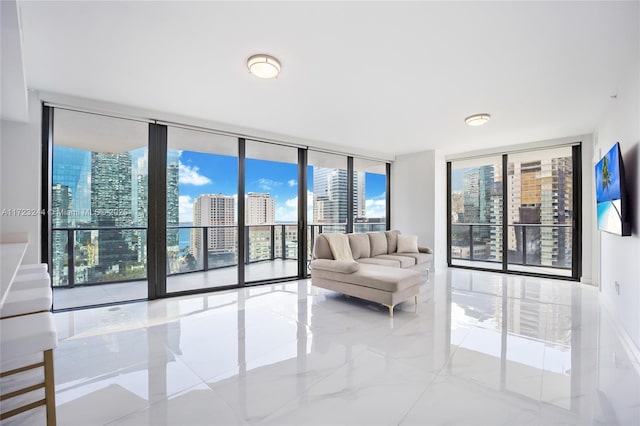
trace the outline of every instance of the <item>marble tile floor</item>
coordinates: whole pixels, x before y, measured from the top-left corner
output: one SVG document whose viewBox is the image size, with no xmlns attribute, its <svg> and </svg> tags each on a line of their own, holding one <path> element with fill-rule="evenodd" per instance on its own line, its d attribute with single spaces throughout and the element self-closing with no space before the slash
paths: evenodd
<svg viewBox="0 0 640 426">
<path fill-rule="evenodd" d="M 608 313 L 599 304 L 597 288 L 570 282 L 450 269 L 437 273 L 422 287 L 418 305 L 408 302 L 398 305 L 393 319 L 382 306 L 311 287 L 309 280 L 200 295 L 59 313 L 55 314 L 60 341 L 55 353 L 58 425 L 572 425 L 640 425 L 640 365 L 619 339 Z M 43 424 L 39 411 L 7 424 Z"/>
</svg>

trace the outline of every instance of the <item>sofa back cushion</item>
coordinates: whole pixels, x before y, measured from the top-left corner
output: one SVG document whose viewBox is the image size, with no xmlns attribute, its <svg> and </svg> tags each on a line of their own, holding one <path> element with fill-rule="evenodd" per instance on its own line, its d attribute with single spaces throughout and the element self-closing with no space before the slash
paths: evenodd
<svg viewBox="0 0 640 426">
<path fill-rule="evenodd" d="M 387 240 L 386 236 L 384 232 L 371 232 L 366 234 L 369 236 L 371 251 L 370 257 L 373 257 L 378 255 L 387 254 L 388 252 L 387 244 Z"/>
<path fill-rule="evenodd" d="M 348 234 L 350 245 L 354 260 L 365 258 L 369 258 L 371 255 L 370 245 L 370 241 L 368 235 L 363 233 Z"/>
<path fill-rule="evenodd" d="M 315 239 L 313 253 L 313 259 L 334 259 L 328 242 L 326 238 L 322 235 L 318 235 Z"/>
<path fill-rule="evenodd" d="M 400 232 L 399 230 L 391 230 L 389 231 L 385 231 L 385 233 L 387 240 L 387 245 L 388 253 L 393 253 L 397 252 L 397 239 Z"/>
</svg>

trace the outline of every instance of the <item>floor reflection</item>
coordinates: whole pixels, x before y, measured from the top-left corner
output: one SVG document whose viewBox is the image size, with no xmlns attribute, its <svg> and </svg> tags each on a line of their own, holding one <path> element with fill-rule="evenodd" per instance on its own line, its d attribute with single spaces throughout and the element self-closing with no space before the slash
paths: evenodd
<svg viewBox="0 0 640 426">
<path fill-rule="evenodd" d="M 597 289 L 574 283 L 450 269 L 438 274 L 422 287 L 419 305 L 402 303 L 391 320 L 382 306 L 311 287 L 308 280 L 231 291 L 55 314 L 61 340 L 55 355 L 59 424 L 151 424 L 537 424 L 639 424 L 640 388 L 637 362 L 631 361 L 597 301 Z"/>
</svg>

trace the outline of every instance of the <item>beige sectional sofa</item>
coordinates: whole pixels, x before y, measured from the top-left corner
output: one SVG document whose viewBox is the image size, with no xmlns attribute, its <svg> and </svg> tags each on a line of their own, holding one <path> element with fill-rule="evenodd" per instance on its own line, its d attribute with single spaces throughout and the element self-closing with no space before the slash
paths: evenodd
<svg viewBox="0 0 640 426">
<path fill-rule="evenodd" d="M 420 283 L 424 282 L 423 273 L 428 274 L 431 258 L 431 249 L 423 247 L 415 247 L 410 251 L 397 252 L 399 231 L 393 231 L 349 234 L 346 236 L 353 260 L 335 260 L 329 236 L 325 234 L 318 235 L 315 240 L 311 270 L 312 285 L 339 292 L 351 296 L 380 303 L 388 307 L 391 317 L 395 305 L 412 297 L 417 301 Z"/>
</svg>

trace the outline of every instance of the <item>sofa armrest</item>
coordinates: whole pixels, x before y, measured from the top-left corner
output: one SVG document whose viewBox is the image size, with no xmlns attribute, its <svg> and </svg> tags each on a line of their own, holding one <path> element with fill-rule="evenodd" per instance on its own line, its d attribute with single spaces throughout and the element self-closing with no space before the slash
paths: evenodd
<svg viewBox="0 0 640 426">
<path fill-rule="evenodd" d="M 310 264 L 312 271 L 313 269 L 324 270 L 333 272 L 346 273 L 353 273 L 359 270 L 360 264 L 356 262 L 350 262 L 327 259 L 314 259 Z"/>
<path fill-rule="evenodd" d="M 418 247 L 419 254 L 420 253 L 424 253 L 431 254 L 432 252 L 432 250 L 430 248 L 426 247 Z"/>
</svg>

